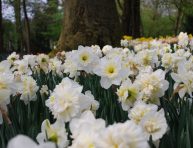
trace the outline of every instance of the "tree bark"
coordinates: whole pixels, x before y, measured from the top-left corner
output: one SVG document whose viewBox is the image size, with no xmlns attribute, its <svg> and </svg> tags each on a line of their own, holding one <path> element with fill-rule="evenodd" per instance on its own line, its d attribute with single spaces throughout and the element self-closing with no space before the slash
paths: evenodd
<svg viewBox="0 0 193 148">
<path fill-rule="evenodd" d="M 3 37 L 3 25 L 2 22 L 3 24 L 2 11 L 2 0 L 0 0 L 0 53 L 3 53 L 4 51 Z"/>
<path fill-rule="evenodd" d="M 101 46 L 108 44 L 117 45 L 120 39 L 120 24 L 116 7 L 115 1 L 113 0 L 65 0 L 64 3 L 64 15 L 63 30 L 61 33 L 60 38 L 58 42 L 58 46 L 59 50 L 69 50 L 76 49 L 78 45 L 88 45 L 97 44 Z"/>
<path fill-rule="evenodd" d="M 140 0 L 124 0 L 124 6 L 122 19 L 123 31 L 125 35 L 129 35 L 134 37 L 135 38 L 140 37 Z"/>
<path fill-rule="evenodd" d="M 22 30 L 21 15 L 21 0 L 15 0 L 13 1 L 15 16 L 16 31 L 17 37 L 17 50 L 18 52 L 22 52 L 23 46 L 23 35 Z"/>
<path fill-rule="evenodd" d="M 23 0 L 23 7 L 24 17 L 25 31 L 25 44 L 27 51 L 27 53 L 30 53 L 31 52 L 30 43 L 30 28 L 29 19 L 27 13 L 26 4 L 26 0 Z"/>
</svg>

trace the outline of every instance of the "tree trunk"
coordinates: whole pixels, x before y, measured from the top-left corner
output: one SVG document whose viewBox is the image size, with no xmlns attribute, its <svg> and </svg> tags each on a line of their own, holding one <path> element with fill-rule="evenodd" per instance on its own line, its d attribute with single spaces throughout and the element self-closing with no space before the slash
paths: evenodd
<svg viewBox="0 0 193 148">
<path fill-rule="evenodd" d="M 31 52 L 30 43 L 30 28 L 29 19 L 27 13 L 26 4 L 26 0 L 23 0 L 23 8 L 24 16 L 25 30 L 25 44 L 27 51 L 27 53 L 30 53 Z"/>
<path fill-rule="evenodd" d="M 3 30 L 2 19 L 3 21 L 2 14 L 2 0 L 0 0 L 0 53 L 3 53 L 4 52 L 3 39 Z"/>
<path fill-rule="evenodd" d="M 119 20 L 115 2 L 114 0 L 65 0 L 64 3 L 64 15 L 63 30 L 61 33 L 60 38 L 58 42 L 58 49 L 61 50 L 69 50 L 76 49 L 78 45 L 88 45 L 97 44 L 101 46 L 103 46 L 107 44 L 111 44 L 114 45 L 119 42 L 120 38 L 119 39 L 120 29 Z"/>
<path fill-rule="evenodd" d="M 178 35 L 181 22 L 183 14 L 181 9 L 178 9 L 178 11 L 175 25 L 175 30 L 174 31 L 175 35 Z"/>
<path fill-rule="evenodd" d="M 15 21 L 16 27 L 17 41 L 17 50 L 18 52 L 22 52 L 23 46 L 23 36 L 22 31 L 21 16 L 21 0 L 14 0 L 14 4 L 13 2 L 14 6 L 15 18 L 16 23 Z"/>
<path fill-rule="evenodd" d="M 125 35 L 129 35 L 135 37 L 133 38 L 140 37 L 140 0 L 124 0 L 124 5 L 122 21 L 123 27 L 123 31 Z"/>
</svg>

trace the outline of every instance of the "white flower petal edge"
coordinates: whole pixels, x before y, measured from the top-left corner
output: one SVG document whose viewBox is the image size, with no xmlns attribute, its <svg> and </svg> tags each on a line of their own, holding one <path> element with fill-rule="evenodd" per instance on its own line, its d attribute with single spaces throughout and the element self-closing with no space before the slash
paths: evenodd
<svg viewBox="0 0 193 148">
<path fill-rule="evenodd" d="M 28 137 L 23 135 L 19 135 L 15 137 L 9 141 L 7 148 L 56 148 L 54 143 L 52 143 L 50 142 L 38 145 L 31 139 Z"/>
</svg>

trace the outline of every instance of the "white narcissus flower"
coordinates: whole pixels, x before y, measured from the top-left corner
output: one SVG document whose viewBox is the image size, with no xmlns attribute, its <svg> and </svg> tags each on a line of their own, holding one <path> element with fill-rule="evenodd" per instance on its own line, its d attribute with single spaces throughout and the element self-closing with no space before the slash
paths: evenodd
<svg viewBox="0 0 193 148">
<path fill-rule="evenodd" d="M 13 71 L 14 70 L 15 70 L 22 74 L 27 75 L 31 75 L 32 73 L 32 72 L 29 66 L 28 67 L 28 62 L 24 60 L 16 60 L 14 63 Z"/>
<path fill-rule="evenodd" d="M 85 95 L 82 95 L 80 101 L 80 102 L 82 105 L 83 107 L 84 105 L 84 110 L 90 110 L 94 113 L 96 113 L 96 112 L 99 107 L 99 102 L 96 100 L 95 99 L 91 92 L 92 91 L 87 91 L 86 90 Z M 86 100 L 87 103 L 85 103 Z"/>
<path fill-rule="evenodd" d="M 165 116 L 164 111 L 163 109 L 162 109 L 157 112 L 150 112 L 144 116 L 140 123 L 141 126 L 146 134 L 147 138 L 149 138 L 149 136 L 152 136 L 152 140 L 155 141 L 156 141 L 162 138 L 163 136 L 166 132 L 168 127 Z"/>
<path fill-rule="evenodd" d="M 49 64 L 49 73 L 51 70 L 53 74 L 57 74 L 61 76 L 62 76 L 63 67 L 62 66 L 62 60 L 61 62 L 58 58 L 54 57 L 56 58 L 50 59 Z"/>
<path fill-rule="evenodd" d="M 63 65 L 64 69 L 63 67 L 64 71 L 64 73 L 69 74 L 69 78 L 70 76 L 71 78 L 77 76 L 78 74 L 77 70 L 78 72 L 78 67 L 77 62 L 76 62 L 74 57 L 75 51 L 70 51 L 72 52 L 67 52 L 66 55 L 65 63 Z"/>
<path fill-rule="evenodd" d="M 37 145 L 33 140 L 26 136 L 22 135 L 17 135 L 17 136 L 10 140 L 8 144 L 7 148 L 56 148 L 55 144 L 50 142 L 39 144 L 41 145 Z"/>
<path fill-rule="evenodd" d="M 46 102 L 46 106 L 49 107 L 49 108 L 54 116 L 54 118 L 63 120 L 67 122 L 71 120 L 71 118 L 75 117 L 80 111 L 80 106 L 79 101 L 80 97 L 83 87 L 81 86 L 77 83 L 73 81 L 68 78 L 64 78 L 60 84 L 58 85 L 56 85 L 56 87 L 50 97 Z"/>
<path fill-rule="evenodd" d="M 158 108 L 157 105 L 151 104 L 147 104 L 141 100 L 139 100 L 135 102 L 134 106 L 131 110 L 130 109 L 128 113 L 129 113 L 128 115 L 131 120 L 132 120 L 137 124 L 139 124 L 141 120 L 142 120 L 144 116 L 150 112 L 156 112 Z"/>
<path fill-rule="evenodd" d="M 62 148 L 67 147 L 68 143 L 67 137 L 67 133 L 66 131 L 64 122 L 60 121 L 57 120 L 54 124 L 50 124 L 49 120 L 47 119 L 43 121 L 41 128 L 41 133 L 38 134 L 36 138 L 39 144 L 40 144 L 50 141 L 57 144 L 58 148 Z"/>
<path fill-rule="evenodd" d="M 105 121 L 102 119 L 96 119 L 91 111 L 84 111 L 80 117 L 81 118 L 74 118 L 70 123 L 70 130 L 72 134 L 73 141 L 72 142 L 72 146 L 69 148 L 86 148 L 97 147 L 97 144 L 100 139 L 99 140 L 99 135 L 100 131 L 106 130 L 105 129 Z"/>
<path fill-rule="evenodd" d="M 10 63 L 11 64 L 13 64 L 15 61 L 19 59 L 19 55 L 17 54 L 15 53 L 17 52 L 14 52 L 8 56 L 7 59 Z"/>
<path fill-rule="evenodd" d="M 42 85 L 41 90 L 40 88 L 40 93 L 41 95 L 45 94 L 48 95 L 49 94 L 49 90 L 47 85 Z"/>
<path fill-rule="evenodd" d="M 187 71 L 186 67 L 183 65 L 185 64 L 181 65 L 183 64 L 179 64 L 178 68 L 178 72 L 176 73 L 171 73 L 171 76 L 174 81 L 175 81 L 174 88 L 175 89 L 179 90 L 178 91 L 179 96 L 182 98 L 184 97 L 187 92 L 192 98 L 193 86 L 193 71 Z"/>
<path fill-rule="evenodd" d="M 162 66 L 167 69 L 171 69 L 172 68 L 174 63 L 172 53 L 165 53 L 162 58 L 161 61 L 162 59 Z"/>
<path fill-rule="evenodd" d="M 138 75 L 136 82 L 139 85 L 140 89 L 140 98 L 144 100 L 145 102 L 154 103 L 158 103 L 159 105 L 159 98 L 163 96 L 164 96 L 165 92 L 168 88 L 169 87 L 169 83 L 166 79 L 165 81 L 165 71 L 159 69 L 153 72 L 142 73 Z"/>
<path fill-rule="evenodd" d="M 191 50 L 193 50 L 193 37 L 190 41 L 189 45 L 190 45 Z"/>
<path fill-rule="evenodd" d="M 123 40 L 121 40 L 120 43 L 122 47 L 128 47 L 129 45 L 129 41 L 125 39 Z"/>
<path fill-rule="evenodd" d="M 146 138 L 141 127 L 137 125 L 133 122 L 132 121 L 128 121 L 124 123 L 119 123 L 112 125 L 108 126 L 106 130 L 102 131 L 101 135 L 101 139 L 99 142 L 98 140 L 99 148 L 128 148 L 132 147 L 139 148 L 149 148 L 149 146 Z"/>
<path fill-rule="evenodd" d="M 105 45 L 102 49 L 103 54 L 105 55 L 110 52 L 112 52 L 110 51 L 114 48 L 113 47 L 109 45 Z"/>
<path fill-rule="evenodd" d="M 10 66 L 11 68 L 11 64 L 6 60 L 2 61 L 0 63 L 0 73 L 11 73 Z"/>
<path fill-rule="evenodd" d="M 60 84 L 58 85 L 56 85 L 56 87 L 51 95 L 47 101 L 46 99 L 46 106 L 49 107 L 49 108 L 54 116 L 54 118 L 65 121 L 66 122 L 70 121 L 73 117 L 80 115 L 81 112 L 88 109 L 92 106 L 93 102 L 93 101 L 92 97 L 88 96 L 85 95 L 81 93 L 83 88 L 82 86 L 81 86 L 76 82 L 68 78 L 64 78 Z"/>
<path fill-rule="evenodd" d="M 96 133 L 100 131 L 95 132 L 89 131 L 88 132 L 86 128 L 84 131 L 80 133 L 80 134 L 77 138 L 72 141 L 72 145 L 67 148 L 101 148 L 99 147 L 98 146 L 98 141 L 100 141 L 99 135 L 100 134 Z"/>
<path fill-rule="evenodd" d="M 86 46 L 87 47 L 79 46 L 77 51 L 74 53 L 76 54 L 75 57 L 75 61 L 76 61 L 78 66 L 78 70 L 83 70 L 88 73 L 93 73 L 92 71 L 95 66 L 95 64 L 96 66 L 99 60 L 98 56 L 95 54 L 94 50 L 91 49 L 93 48 Z"/>
<path fill-rule="evenodd" d="M 132 107 L 135 101 L 138 99 L 139 95 L 139 89 L 137 85 L 134 84 L 136 83 L 132 83 L 130 79 L 127 79 L 127 80 L 123 82 L 119 88 L 118 90 L 117 88 L 117 92 L 116 92 L 119 98 L 118 98 L 122 105 L 123 110 L 128 111 L 130 107 Z"/>
<path fill-rule="evenodd" d="M 95 118 L 92 112 L 90 111 L 87 111 L 83 112 L 79 118 L 75 118 L 71 120 L 70 125 L 70 130 L 72 134 L 72 138 L 75 139 L 85 131 L 92 132 L 96 132 L 94 133 L 101 131 L 105 129 L 105 121 L 102 119 L 95 119 Z"/>
<path fill-rule="evenodd" d="M 146 49 L 148 50 L 143 50 L 137 53 L 136 58 L 137 58 L 139 63 L 142 67 L 145 66 L 151 66 L 153 67 L 158 66 L 159 63 L 158 58 L 158 57 L 155 51 L 151 50 Z"/>
<path fill-rule="evenodd" d="M 41 69 L 46 73 L 48 73 L 48 66 L 49 60 L 49 56 L 45 54 L 39 54 L 37 57 L 37 62 L 40 68 Z"/>
<path fill-rule="evenodd" d="M 12 93 L 12 87 L 14 87 L 13 84 L 14 76 L 12 74 L 6 73 L 0 73 L 0 104 L 9 104 L 10 100 L 10 96 Z"/>
<path fill-rule="evenodd" d="M 37 57 L 36 55 L 24 55 L 23 58 L 24 62 L 25 60 L 27 64 L 28 62 L 28 66 L 29 65 L 31 69 L 35 69 L 33 68 L 37 65 L 36 61 Z"/>
<path fill-rule="evenodd" d="M 121 60 L 119 58 L 109 59 L 108 59 L 104 57 L 104 58 L 101 59 L 99 63 L 94 70 L 94 73 L 101 77 L 100 83 L 102 87 L 106 89 L 110 88 L 110 87 L 112 84 L 119 85 L 121 82 L 123 76 L 125 75 L 124 71 L 121 66 Z"/>
<path fill-rule="evenodd" d="M 99 45 L 92 45 L 91 47 L 94 51 L 94 52 L 100 59 L 102 56 L 102 50 L 101 50 Z"/>
<path fill-rule="evenodd" d="M 21 84 L 19 88 L 18 87 L 18 91 L 21 95 L 20 100 L 24 101 L 25 104 L 27 104 L 31 101 L 35 101 L 37 99 L 36 92 L 38 91 L 39 87 L 37 85 L 36 81 L 30 76 L 22 76 L 21 79 Z"/>
<path fill-rule="evenodd" d="M 184 48 L 188 45 L 189 41 L 189 37 L 188 37 L 187 33 L 180 32 L 180 34 L 178 36 L 178 45 Z"/>
</svg>

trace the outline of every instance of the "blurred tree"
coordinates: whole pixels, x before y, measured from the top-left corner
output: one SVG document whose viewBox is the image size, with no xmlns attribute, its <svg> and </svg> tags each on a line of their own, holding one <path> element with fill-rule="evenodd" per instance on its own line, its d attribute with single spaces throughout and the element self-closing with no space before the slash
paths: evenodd
<svg viewBox="0 0 193 148">
<path fill-rule="evenodd" d="M 140 37 L 140 27 L 141 23 L 140 22 L 140 0 L 124 0 L 123 11 L 122 22 L 123 26 L 123 30 L 124 34 L 132 36 L 135 38 L 138 37 Z"/>
<path fill-rule="evenodd" d="M 31 52 L 30 39 L 30 24 L 27 12 L 26 0 L 23 0 L 22 4 L 23 6 L 24 20 L 25 31 L 24 34 L 24 42 L 25 48 L 27 51 L 27 53 L 30 53 Z"/>
<path fill-rule="evenodd" d="M 13 0 L 15 1 L 11 1 L 11 5 L 12 3 L 14 7 L 15 19 L 16 32 L 17 36 L 17 48 L 15 49 L 19 52 L 22 52 L 23 48 L 23 34 L 22 29 L 21 14 L 21 0 Z"/>
<path fill-rule="evenodd" d="M 31 37 L 33 45 L 32 45 L 36 52 L 40 52 L 40 48 L 41 50 L 41 52 L 49 52 L 53 47 L 53 46 L 58 39 L 58 38 L 60 34 L 62 25 L 63 13 L 62 9 L 58 9 L 58 7 L 61 5 L 55 0 L 50 0 L 46 2 L 48 3 L 37 2 L 36 0 L 36 2 L 32 4 L 34 17 L 33 18 L 31 24 Z"/>
<path fill-rule="evenodd" d="M 171 9 L 173 5 L 177 11 L 176 12 L 176 16 L 174 30 L 175 35 L 177 35 L 178 34 L 183 22 L 185 18 L 184 16 L 185 16 L 187 9 L 187 7 L 193 7 L 193 0 L 162 0 L 167 6 L 168 4 Z"/>
<path fill-rule="evenodd" d="M 2 11 L 2 0 L 0 0 L 0 53 L 4 52 L 3 38 L 3 27 L 2 22 L 3 24 Z"/>
<path fill-rule="evenodd" d="M 118 15 L 116 7 L 115 0 L 65 0 L 64 3 L 64 15 L 63 30 L 61 33 L 60 38 L 58 42 L 58 49 L 61 50 L 71 50 L 77 48 L 78 45 L 87 45 L 98 44 L 102 46 L 106 44 L 110 44 L 114 45 L 118 44 L 120 38 L 119 33 L 120 35 L 120 24 Z"/>
</svg>

